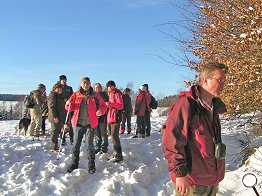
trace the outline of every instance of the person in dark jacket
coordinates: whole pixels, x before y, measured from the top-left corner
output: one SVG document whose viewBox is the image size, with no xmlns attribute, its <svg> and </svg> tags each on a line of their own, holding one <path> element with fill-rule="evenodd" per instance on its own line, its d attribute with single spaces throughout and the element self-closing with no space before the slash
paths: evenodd
<svg viewBox="0 0 262 196">
<path fill-rule="evenodd" d="M 131 118 L 133 110 L 132 107 L 131 98 L 130 96 L 131 90 L 130 88 L 126 88 L 123 92 L 122 99 L 123 97 L 124 107 L 123 111 L 122 116 L 123 114 L 121 121 L 120 129 L 119 133 L 122 134 L 125 132 L 125 124 L 127 124 L 127 133 L 130 134 L 131 132 Z"/>
<path fill-rule="evenodd" d="M 59 82 L 57 82 L 53 87 L 48 97 L 48 111 L 49 109 L 48 119 L 51 124 L 51 150 L 59 150 L 58 143 L 59 134 L 61 133 L 62 128 L 64 125 L 66 117 L 66 113 L 67 113 L 64 107 L 64 100 L 62 96 L 62 84 Z"/>
<path fill-rule="evenodd" d="M 145 128 L 146 124 L 145 119 L 146 112 L 147 110 L 151 112 L 151 108 L 150 108 L 149 104 L 151 100 L 151 96 L 148 96 L 147 92 L 146 94 L 146 87 L 144 86 L 140 86 L 139 91 L 139 93 L 136 99 L 135 104 L 135 115 L 137 115 L 137 119 L 136 121 L 137 125 L 136 134 L 133 138 L 145 138 Z"/>
<path fill-rule="evenodd" d="M 99 116 L 98 121 L 98 126 L 94 129 L 96 129 L 96 137 L 97 139 L 95 141 L 95 152 L 96 154 L 102 151 L 102 153 L 106 153 L 108 150 L 108 137 L 106 129 L 107 124 L 106 115 L 107 114 L 103 114 L 105 115 Z M 102 86 L 100 83 L 96 83 L 94 86 L 94 91 L 102 97 L 105 102 L 108 102 L 109 98 L 106 92 L 102 91 Z"/>
<path fill-rule="evenodd" d="M 67 171 L 69 173 L 78 168 L 79 162 L 79 158 L 81 143 L 85 134 L 85 145 L 87 150 L 88 166 L 88 171 L 90 174 L 94 174 L 96 170 L 95 163 L 95 152 L 93 142 L 95 133 L 95 129 L 98 125 L 98 117 L 104 115 L 107 110 L 106 104 L 100 95 L 95 93 L 91 85 L 89 77 L 82 77 L 79 91 L 75 92 L 66 103 L 65 108 L 71 112 L 74 111 L 74 114 L 72 118 L 72 124 L 74 132 L 74 139 L 72 151 L 72 162 Z"/>
<path fill-rule="evenodd" d="M 216 195 L 219 182 L 223 180 L 225 172 L 225 146 L 222 142 L 221 135 L 221 130 L 219 114 L 226 112 L 226 108 L 220 97 L 225 85 L 227 69 L 226 65 L 219 63 L 207 63 L 202 67 L 199 84 L 192 86 L 189 92 L 181 92 L 178 99 L 170 109 L 162 141 L 163 151 L 168 163 L 168 168 L 171 174 L 172 181 L 175 183 L 176 195 L 186 195 L 190 196 L 195 195 Z"/>
<path fill-rule="evenodd" d="M 150 107 L 148 107 L 146 108 L 145 115 L 145 136 L 148 137 L 151 135 L 151 124 L 150 115 L 152 111 L 152 108 L 150 108 L 151 96 L 149 89 L 148 84 L 144 84 L 142 85 L 146 88 L 145 95 L 146 93 L 146 97 L 150 97 L 150 102 L 146 104 Z"/>
<path fill-rule="evenodd" d="M 61 75 L 60 77 L 59 75 L 59 80 L 62 85 L 62 97 L 63 97 L 65 104 L 66 102 L 69 98 L 70 98 L 73 93 L 73 91 L 72 87 L 67 85 L 67 77 L 65 75 Z M 70 122 L 71 122 L 71 116 L 74 114 L 70 114 L 68 118 L 69 120 L 68 119 L 69 125 L 69 131 L 70 143 L 73 144 L 73 130 L 72 126 Z M 64 135 L 64 137 L 62 139 L 62 145 L 66 145 L 66 135 Z M 62 134 L 59 136 L 62 137 Z"/>
<path fill-rule="evenodd" d="M 123 161 L 122 151 L 121 144 L 119 136 L 119 131 L 121 119 L 121 112 L 118 112 L 124 108 L 124 106 L 122 97 L 122 93 L 118 88 L 117 90 L 116 85 L 114 81 L 111 80 L 106 83 L 106 86 L 108 91 L 109 101 L 107 102 L 106 103 L 108 107 L 107 121 L 108 125 L 109 131 L 111 134 L 112 141 L 114 148 L 114 152 L 111 158 L 114 162 L 118 162 Z"/>
</svg>

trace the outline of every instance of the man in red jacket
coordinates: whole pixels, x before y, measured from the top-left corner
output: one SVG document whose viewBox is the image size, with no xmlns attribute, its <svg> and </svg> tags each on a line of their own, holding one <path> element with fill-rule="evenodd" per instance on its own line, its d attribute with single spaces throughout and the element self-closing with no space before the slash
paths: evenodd
<svg viewBox="0 0 262 196">
<path fill-rule="evenodd" d="M 181 92 L 178 99 L 170 109 L 162 142 L 164 154 L 168 162 L 168 168 L 171 174 L 172 180 L 175 184 L 177 196 L 184 195 L 200 195 L 213 196 L 217 194 L 219 182 L 223 180 L 225 172 L 225 146 L 222 142 L 221 137 L 221 130 L 219 114 L 226 112 L 226 107 L 220 98 L 219 98 L 225 85 L 227 66 L 219 63 L 207 63 L 201 70 L 199 85 L 192 86 L 189 92 Z"/>
<path fill-rule="evenodd" d="M 95 163 L 95 151 L 93 143 L 95 133 L 95 129 L 98 125 L 98 117 L 103 115 L 106 113 L 107 107 L 104 101 L 99 94 L 96 94 L 91 86 L 90 79 L 87 77 L 82 78 L 79 91 L 73 93 L 69 100 L 66 102 L 65 109 L 70 112 L 74 111 L 74 114 L 72 118 L 72 123 L 74 134 L 73 146 L 72 151 L 72 162 L 67 171 L 69 173 L 78 168 L 79 160 L 79 156 L 81 144 L 84 134 L 85 136 L 85 144 L 87 149 L 88 165 L 88 171 L 90 174 L 94 174 L 96 170 Z"/>
<path fill-rule="evenodd" d="M 111 134 L 112 142 L 114 147 L 114 151 L 115 151 L 112 157 L 113 161 L 114 162 L 118 162 L 123 161 L 123 159 L 121 145 L 119 134 L 120 123 L 122 118 L 120 110 L 124 109 L 124 105 L 121 91 L 116 88 L 116 85 L 114 81 L 111 80 L 107 82 L 106 86 L 108 91 L 109 101 L 107 102 L 106 103 L 108 107 L 107 120 L 109 131 Z"/>
</svg>

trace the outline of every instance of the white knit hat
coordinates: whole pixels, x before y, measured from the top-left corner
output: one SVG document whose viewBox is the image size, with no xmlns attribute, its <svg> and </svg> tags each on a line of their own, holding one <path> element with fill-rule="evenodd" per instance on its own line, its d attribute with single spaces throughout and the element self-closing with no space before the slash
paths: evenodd
<svg viewBox="0 0 262 196">
<path fill-rule="evenodd" d="M 145 92 L 146 91 L 146 87 L 142 85 L 143 86 L 140 86 L 139 90 L 140 88 L 140 90 Z"/>
</svg>

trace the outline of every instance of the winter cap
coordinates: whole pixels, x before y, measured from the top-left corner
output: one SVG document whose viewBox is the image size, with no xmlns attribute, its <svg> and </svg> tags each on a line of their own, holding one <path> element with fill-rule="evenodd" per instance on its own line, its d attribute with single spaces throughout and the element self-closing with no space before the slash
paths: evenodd
<svg viewBox="0 0 262 196">
<path fill-rule="evenodd" d="M 53 87 L 53 91 L 54 90 L 58 88 L 63 88 L 63 86 L 60 82 L 59 80 Z"/>
<path fill-rule="evenodd" d="M 148 84 L 143 84 L 144 88 L 145 86 L 147 91 L 149 89 Z"/>
<path fill-rule="evenodd" d="M 112 86 L 116 86 L 115 82 L 111 80 L 106 83 L 106 87 Z"/>
<path fill-rule="evenodd" d="M 125 88 L 124 91 L 126 92 L 130 92 L 132 90 L 129 88 Z"/>
<path fill-rule="evenodd" d="M 60 77 L 59 75 L 59 81 L 64 80 L 68 81 L 67 80 L 67 77 L 65 75 L 61 75 Z"/>
<path fill-rule="evenodd" d="M 46 90 L 46 89 L 45 85 L 40 83 L 37 88 L 38 90 L 42 89 Z"/>
<path fill-rule="evenodd" d="M 145 86 L 141 85 L 143 86 L 140 86 L 139 90 L 140 88 L 140 90 L 145 92 L 147 90 Z"/>
<path fill-rule="evenodd" d="M 83 82 L 87 82 L 85 81 L 89 82 L 90 82 L 90 81 L 89 77 L 84 77 L 81 79 L 81 84 Z"/>
</svg>

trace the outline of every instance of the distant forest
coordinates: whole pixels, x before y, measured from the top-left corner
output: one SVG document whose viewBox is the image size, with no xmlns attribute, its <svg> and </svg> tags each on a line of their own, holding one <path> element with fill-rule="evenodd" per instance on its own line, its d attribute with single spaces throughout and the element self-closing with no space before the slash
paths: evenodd
<svg viewBox="0 0 262 196">
<path fill-rule="evenodd" d="M 0 101 L 19 101 L 24 100 L 22 99 L 26 96 L 25 95 L 21 95 L 7 94 L 0 94 Z"/>
</svg>

